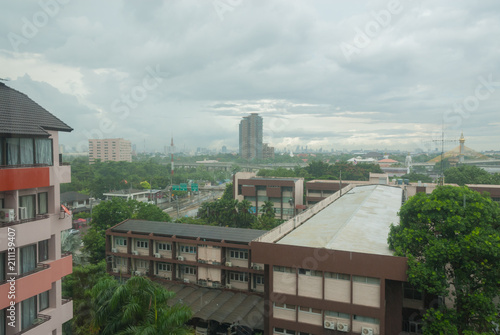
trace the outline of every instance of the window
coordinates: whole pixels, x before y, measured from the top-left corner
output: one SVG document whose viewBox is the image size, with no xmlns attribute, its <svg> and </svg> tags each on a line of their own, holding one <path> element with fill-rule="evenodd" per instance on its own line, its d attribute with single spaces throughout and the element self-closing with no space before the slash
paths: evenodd
<svg viewBox="0 0 500 335">
<path fill-rule="evenodd" d="M 331 311 L 325 311 L 325 316 L 329 316 L 333 317 L 346 319 L 350 319 L 350 314 L 343 313 Z"/>
<path fill-rule="evenodd" d="M 20 196 L 19 199 L 19 219 L 24 220 L 22 219 L 27 219 L 34 218 L 35 216 L 35 195 L 28 195 L 24 196 Z"/>
<path fill-rule="evenodd" d="M 148 262 L 143 260 L 136 260 L 136 267 L 139 268 L 148 268 Z"/>
<path fill-rule="evenodd" d="M 380 285 L 380 279 L 378 278 L 369 277 L 357 276 L 353 276 L 353 281 L 356 282 L 365 283 L 367 284 Z"/>
<path fill-rule="evenodd" d="M 263 286 L 264 282 L 264 277 L 259 275 L 256 275 L 255 278 L 255 283 L 259 285 L 262 284 Z"/>
<path fill-rule="evenodd" d="M 316 314 L 321 314 L 321 310 L 319 309 L 308 307 L 301 306 L 299 307 L 300 311 Z"/>
<path fill-rule="evenodd" d="M 349 281 L 350 279 L 350 275 L 337 273 L 327 272 L 325 272 L 325 278 L 328 278 L 340 280 L 345 280 Z"/>
<path fill-rule="evenodd" d="M 231 272 L 230 275 L 230 279 L 231 281 L 235 281 L 248 282 L 248 274 L 246 273 L 241 273 Z"/>
<path fill-rule="evenodd" d="M 231 250 L 230 252 L 230 256 L 231 258 L 244 259 L 248 259 L 248 251 L 246 250 Z"/>
<path fill-rule="evenodd" d="M 23 330 L 31 326 L 36 318 L 37 311 L 36 310 L 36 296 L 27 299 L 21 302 L 21 329 Z"/>
<path fill-rule="evenodd" d="M 170 251 L 171 249 L 171 244 L 167 243 L 157 243 L 157 252 L 162 251 Z"/>
<path fill-rule="evenodd" d="M 196 248 L 195 246 L 181 245 L 180 247 L 181 253 L 194 253 L 192 254 L 196 253 Z"/>
<path fill-rule="evenodd" d="M 370 317 L 366 317 L 357 315 L 355 315 L 354 314 L 353 319 L 360 322 L 364 322 L 374 324 L 379 324 L 379 319 L 374 318 Z"/>
<path fill-rule="evenodd" d="M 127 240 L 126 238 L 118 237 L 113 238 L 115 239 L 115 246 L 127 246 Z"/>
<path fill-rule="evenodd" d="M 52 140 L 50 139 L 35 139 L 36 162 L 38 164 L 52 165 L 53 164 L 52 157 Z"/>
<path fill-rule="evenodd" d="M 38 261 L 41 262 L 48 260 L 49 256 L 48 258 L 49 239 L 38 242 Z"/>
<path fill-rule="evenodd" d="M 296 306 L 291 304 L 279 303 L 275 302 L 274 305 L 274 307 L 279 308 L 290 310 L 296 310 Z"/>
<path fill-rule="evenodd" d="M 36 267 L 36 244 L 32 244 L 34 245 L 31 245 L 20 248 L 21 260 L 21 274 L 22 274 L 33 271 Z"/>
<path fill-rule="evenodd" d="M 137 248 L 148 248 L 149 246 L 149 244 L 147 240 L 137 240 L 136 243 Z"/>
<path fill-rule="evenodd" d="M 279 266 L 274 266 L 273 269 L 275 272 L 295 273 L 295 270 L 291 268 L 287 267 Z"/>
<path fill-rule="evenodd" d="M 6 334 L 5 323 L 6 317 L 5 313 L 5 309 L 1 310 L 0 311 L 0 335 L 4 335 Z M 0 153 L 1 155 L 1 151 Z"/>
<path fill-rule="evenodd" d="M 38 213 L 41 214 L 47 214 L 48 212 L 48 192 L 44 192 L 42 193 L 38 193 Z"/>
<path fill-rule="evenodd" d="M 322 273 L 323 272 L 319 271 L 304 269 L 299 269 L 299 274 L 303 275 L 312 276 L 322 277 Z"/>
<path fill-rule="evenodd" d="M 117 267 L 120 266 L 126 266 L 127 264 L 127 259 L 125 258 L 119 257 L 115 257 L 115 264 Z"/>
<path fill-rule="evenodd" d="M 6 280 L 5 273 L 5 261 L 6 253 L 0 253 L 0 283 L 1 283 Z"/>
<path fill-rule="evenodd" d="M 403 286 L 404 288 L 404 298 L 407 299 L 418 300 L 422 300 L 423 298 L 422 292 L 421 292 L 408 283 L 405 282 Z"/>
<path fill-rule="evenodd" d="M 158 273 L 160 271 L 171 271 L 171 264 L 167 263 L 157 263 L 157 269 Z"/>
<path fill-rule="evenodd" d="M 20 143 L 19 138 L 6 138 L 6 155 L 7 155 L 6 159 L 7 165 L 18 165 L 20 164 L 19 153 L 20 147 Z"/>
<path fill-rule="evenodd" d="M 49 306 L 49 291 L 47 291 L 39 294 L 38 298 L 39 300 L 39 311 L 41 311 L 48 308 Z"/>
<path fill-rule="evenodd" d="M 20 156 L 20 164 L 30 165 L 34 164 L 34 146 L 33 139 L 31 138 L 20 138 L 19 140 Z"/>
<path fill-rule="evenodd" d="M 295 331 L 291 330 L 289 330 L 281 328 L 274 328 L 273 332 L 275 333 L 282 334 L 295 335 L 296 333 Z"/>
<path fill-rule="evenodd" d="M 184 273 L 187 274 L 192 275 L 196 275 L 196 267 L 185 266 L 184 269 Z"/>
</svg>

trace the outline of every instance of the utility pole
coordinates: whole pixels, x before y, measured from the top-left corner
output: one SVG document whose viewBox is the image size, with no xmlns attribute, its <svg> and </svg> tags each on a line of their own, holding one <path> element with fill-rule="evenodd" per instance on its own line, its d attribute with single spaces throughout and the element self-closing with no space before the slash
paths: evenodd
<svg viewBox="0 0 500 335">
<path fill-rule="evenodd" d="M 440 142 L 441 144 L 441 169 L 441 177 L 439 183 L 440 186 L 444 185 L 444 143 L 447 142 L 457 142 L 457 140 L 445 140 L 444 135 L 444 124 L 443 122 L 441 138 L 440 140 L 432 140 L 432 142 Z"/>
</svg>

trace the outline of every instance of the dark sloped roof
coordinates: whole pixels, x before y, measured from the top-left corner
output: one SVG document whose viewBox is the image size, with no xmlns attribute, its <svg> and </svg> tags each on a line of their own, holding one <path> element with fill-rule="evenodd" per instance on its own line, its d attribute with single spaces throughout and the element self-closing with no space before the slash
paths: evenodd
<svg viewBox="0 0 500 335">
<path fill-rule="evenodd" d="M 212 226 L 189 224 L 174 223 L 138 220 L 127 220 L 111 229 L 112 232 L 119 232 L 126 233 L 130 230 L 132 233 L 147 234 L 153 233 L 158 235 L 171 236 L 194 238 L 202 238 L 221 241 L 222 240 L 236 242 L 241 242 L 248 243 L 267 232 L 262 230 L 235 228 Z"/>
<path fill-rule="evenodd" d="M 191 286 L 188 290 L 185 285 L 171 282 L 169 283 L 161 283 L 167 290 L 176 292 L 176 296 L 168 301 L 168 305 L 172 306 L 178 303 L 184 304 L 190 307 L 193 313 L 192 317 L 201 319 L 207 321 L 214 320 L 220 323 L 241 325 L 253 329 L 264 330 L 264 298 L 260 296 L 243 293 L 236 293 L 229 291 L 223 291 L 218 289 L 196 288 Z"/>
<path fill-rule="evenodd" d="M 31 99 L 26 95 L 5 85 L 6 84 L 0 82 L 0 134 L 11 135 L 20 135 L 49 136 L 47 130 L 53 130 L 70 132 L 74 130 Z"/>
</svg>

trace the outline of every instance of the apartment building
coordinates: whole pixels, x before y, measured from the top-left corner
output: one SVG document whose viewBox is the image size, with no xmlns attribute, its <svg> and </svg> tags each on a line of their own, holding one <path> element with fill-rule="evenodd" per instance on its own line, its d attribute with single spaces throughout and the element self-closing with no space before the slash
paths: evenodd
<svg viewBox="0 0 500 335">
<path fill-rule="evenodd" d="M 214 329 L 221 328 L 226 330 L 233 322 L 240 321 L 239 325 L 250 330 L 263 328 L 264 282 L 264 268 L 262 263 L 254 263 L 251 242 L 266 231 L 211 226 L 158 222 L 138 220 L 127 220 L 106 231 L 106 252 L 108 259 L 108 272 L 116 277 L 127 278 L 136 275 L 147 276 L 176 292 L 176 299 L 192 307 L 193 313 L 192 325 L 200 329 Z M 244 309 L 239 308 L 242 302 L 247 302 Z M 199 300 L 206 303 L 200 306 Z"/>
<path fill-rule="evenodd" d="M 303 178 L 267 178 L 257 177 L 255 173 L 245 172 L 238 172 L 233 177 L 233 190 L 234 198 L 240 201 L 245 200 L 249 201 L 252 205 L 251 210 L 255 215 L 261 214 L 266 201 L 272 201 L 276 218 L 284 220 L 289 219 L 304 209 L 303 202 L 303 190 L 304 182 Z"/>
<path fill-rule="evenodd" d="M 410 317 L 418 314 L 424 304 L 423 296 L 406 285 L 407 259 L 400 257 L 394 257 L 387 244 L 390 223 L 399 223 L 398 212 L 400 208 L 403 191 L 400 187 L 385 185 L 350 185 L 343 188 L 343 196 L 338 192 L 323 200 L 303 213 L 254 240 L 252 246 L 254 261 L 265 264 L 266 314 L 264 334 L 399 334 L 412 329 L 416 332 L 420 326 L 417 318 Z"/>
<path fill-rule="evenodd" d="M 114 139 L 89 139 L 89 163 L 92 164 L 96 160 L 100 160 L 101 162 L 110 161 L 121 161 L 132 162 L 132 151 L 131 142 L 127 140 L 120 138 L 116 138 Z"/>
<path fill-rule="evenodd" d="M 63 298 L 61 291 L 61 279 L 72 272 L 72 256 L 61 254 L 61 231 L 71 228 L 71 218 L 60 210 L 60 184 L 71 182 L 70 166 L 63 165 L 59 157 L 59 131 L 70 132 L 72 129 L 24 94 L 0 83 L 0 278 L 0 334 L 53 335 L 62 333 L 62 324 L 72 318 L 73 310 L 72 301 Z"/>
</svg>

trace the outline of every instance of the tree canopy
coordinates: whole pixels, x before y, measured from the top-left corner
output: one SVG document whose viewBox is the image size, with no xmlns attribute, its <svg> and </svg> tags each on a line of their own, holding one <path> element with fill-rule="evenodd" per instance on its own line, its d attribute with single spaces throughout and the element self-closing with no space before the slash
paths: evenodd
<svg viewBox="0 0 500 335">
<path fill-rule="evenodd" d="M 416 288 L 431 295 L 444 297 L 450 299 L 452 306 L 443 304 L 438 307 L 429 308 L 424 316 L 424 334 L 471 334 L 486 333 L 491 334 L 500 322 L 500 308 L 493 300 L 500 295 L 500 207 L 489 198 L 465 187 L 444 186 L 436 188 L 432 194 L 419 193 L 407 201 L 401 208 L 399 225 L 391 227 L 388 242 L 397 255 L 408 257 L 408 282 Z"/>
<path fill-rule="evenodd" d="M 92 219 L 89 229 L 83 238 L 84 246 L 84 252 L 88 253 L 90 262 L 95 264 L 105 258 L 105 231 L 111 227 L 127 219 L 135 219 L 155 221 L 172 222 L 169 215 L 153 204 L 144 203 L 136 200 L 126 200 L 114 197 L 110 200 L 102 202 L 93 208 Z"/>
<path fill-rule="evenodd" d="M 113 335 L 117 334 L 124 335 L 171 334 L 191 334 L 191 329 L 184 324 L 190 320 L 192 314 L 190 308 L 184 305 L 177 304 L 173 306 L 168 306 L 168 300 L 174 297 L 175 293 L 168 290 L 144 276 L 136 276 L 131 278 L 124 283 L 120 283 L 112 278 L 104 278 L 95 285 L 90 292 L 92 309 L 91 334 L 108 335 Z"/>
<path fill-rule="evenodd" d="M 462 186 L 466 184 L 493 184 L 497 185 L 500 184 L 500 174 L 496 173 L 495 174 L 491 174 L 479 167 L 472 165 L 468 165 L 462 164 L 457 167 L 453 167 L 445 170 L 444 172 L 445 178 L 445 183 L 454 183 Z"/>
</svg>

